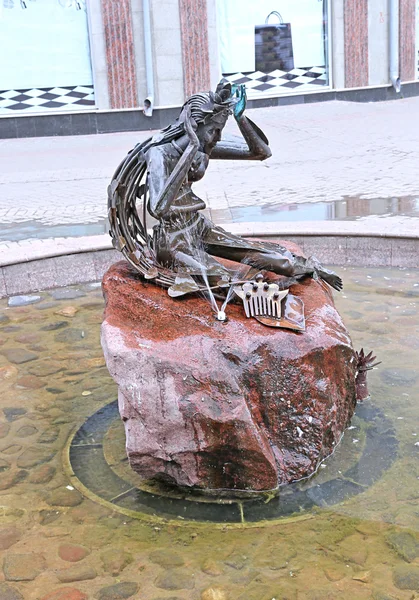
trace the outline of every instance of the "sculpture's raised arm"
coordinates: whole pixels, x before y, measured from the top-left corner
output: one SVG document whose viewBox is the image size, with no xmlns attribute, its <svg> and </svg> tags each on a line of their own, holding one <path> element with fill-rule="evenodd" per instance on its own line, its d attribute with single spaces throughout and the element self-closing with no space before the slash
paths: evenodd
<svg viewBox="0 0 419 600">
<path fill-rule="evenodd" d="M 233 160 L 264 160 L 268 158 L 272 155 L 267 137 L 256 124 L 243 114 L 246 106 L 246 97 L 245 86 L 242 85 L 235 89 L 236 102 L 234 106 L 233 113 L 238 126 L 243 137 L 227 135 L 217 143 L 211 154 L 211 158 Z M 246 143 L 242 143 L 244 138 Z"/>
</svg>

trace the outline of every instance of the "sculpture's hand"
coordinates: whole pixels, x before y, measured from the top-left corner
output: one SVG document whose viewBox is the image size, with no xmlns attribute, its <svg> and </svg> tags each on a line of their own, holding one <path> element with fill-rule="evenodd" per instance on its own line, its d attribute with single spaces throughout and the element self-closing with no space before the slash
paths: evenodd
<svg viewBox="0 0 419 600">
<path fill-rule="evenodd" d="M 181 117 L 184 123 L 186 133 L 189 139 L 191 145 L 197 149 L 199 146 L 199 140 L 196 134 L 197 125 L 195 121 L 191 115 L 191 110 L 190 106 L 186 106 L 182 112 L 182 116 Z"/>
<path fill-rule="evenodd" d="M 234 116 L 238 121 L 244 113 L 246 106 L 246 101 L 247 101 L 245 85 L 242 84 L 238 86 L 235 86 L 234 92 L 237 99 L 234 109 Z"/>
</svg>

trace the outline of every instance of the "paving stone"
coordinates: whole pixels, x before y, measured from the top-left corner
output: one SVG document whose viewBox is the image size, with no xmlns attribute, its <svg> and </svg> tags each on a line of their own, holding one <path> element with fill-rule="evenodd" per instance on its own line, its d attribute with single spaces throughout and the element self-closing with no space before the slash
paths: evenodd
<svg viewBox="0 0 419 600">
<path fill-rule="evenodd" d="M 22 446 L 17 444 L 11 444 L 11 445 L 3 447 L 1 451 L 3 455 L 12 455 L 17 453 L 21 451 L 22 450 Z"/>
<path fill-rule="evenodd" d="M 58 488 L 52 492 L 48 499 L 47 498 L 47 503 L 52 506 L 60 506 L 73 507 L 79 505 L 83 500 L 83 496 L 76 490 L 70 490 L 66 488 Z"/>
<path fill-rule="evenodd" d="M 16 436 L 20 438 L 26 438 L 31 436 L 37 433 L 38 431 L 37 427 L 27 425 L 22 427 L 16 432 Z"/>
<path fill-rule="evenodd" d="M 81 565 L 75 565 L 67 569 L 57 571 L 56 573 L 58 580 L 62 583 L 70 583 L 78 581 L 82 581 L 95 579 L 98 576 L 94 568 Z"/>
<path fill-rule="evenodd" d="M 415 558 L 419 556 L 419 540 L 414 537 L 413 535 L 408 532 L 402 531 L 398 531 L 394 532 L 391 532 L 387 535 L 386 540 L 389 545 L 407 562 L 412 562 Z"/>
<path fill-rule="evenodd" d="M 67 321 L 58 321 L 53 323 L 52 323 L 41 328 L 42 331 L 53 331 L 61 329 L 68 326 L 69 322 Z"/>
<path fill-rule="evenodd" d="M 13 365 L 7 365 L 5 366 L 0 368 L 0 380 L 8 380 L 13 378 L 18 375 L 19 372 L 17 368 Z"/>
<path fill-rule="evenodd" d="M 21 539 L 22 535 L 21 531 L 14 526 L 4 528 L 0 529 L 0 550 L 7 550 Z"/>
<path fill-rule="evenodd" d="M 30 374 L 40 377 L 46 377 L 57 373 L 64 370 L 65 366 L 58 362 L 54 361 L 50 361 L 46 361 L 40 362 L 35 365 L 31 365 L 28 370 Z"/>
<path fill-rule="evenodd" d="M 1 353 L 5 356 L 9 362 L 16 364 L 23 364 L 37 359 L 38 355 L 33 352 L 31 352 L 22 348 L 12 348 L 8 349 L 4 349 Z"/>
<path fill-rule="evenodd" d="M 101 558 L 105 572 L 115 576 L 119 575 L 123 570 L 126 567 L 133 562 L 133 558 L 131 554 L 123 550 L 113 549 L 109 549 L 101 554 Z"/>
<path fill-rule="evenodd" d="M 28 473 L 26 470 L 14 470 L 3 474 L 0 480 L 0 490 L 6 490 L 10 488 L 23 481 L 27 477 Z"/>
<path fill-rule="evenodd" d="M 56 472 L 56 468 L 50 465 L 44 464 L 35 469 L 31 471 L 28 479 L 29 483 L 38 484 L 42 484 L 47 483 L 52 480 Z"/>
<path fill-rule="evenodd" d="M 58 334 L 56 334 L 54 338 L 56 342 L 71 344 L 83 341 L 85 337 L 85 333 L 84 330 L 80 329 L 71 328 L 67 328 Z"/>
<path fill-rule="evenodd" d="M 228 596 L 227 591 L 222 588 L 218 587 L 209 587 L 201 592 L 201 600 L 228 600 Z"/>
<path fill-rule="evenodd" d="M 37 377 L 36 377 L 32 375 L 25 375 L 17 380 L 16 385 L 23 388 L 28 389 L 39 389 L 45 386 L 45 382 L 44 382 Z"/>
<path fill-rule="evenodd" d="M 138 592 L 139 588 L 138 584 L 134 582 L 122 582 L 114 585 L 102 588 L 95 597 L 99 600 L 123 600 L 131 597 Z"/>
<path fill-rule="evenodd" d="M 84 593 L 77 589 L 68 587 L 65 587 L 60 589 L 47 594 L 48 595 L 42 596 L 41 600 L 87 600 L 88 596 Z"/>
<path fill-rule="evenodd" d="M 57 520 L 61 515 L 61 511 L 55 510 L 41 510 L 39 514 L 40 514 L 40 524 L 45 526 L 50 524 Z"/>
<path fill-rule="evenodd" d="M 67 317 L 72 318 L 76 315 L 79 310 L 77 307 L 71 306 L 67 306 L 55 312 L 56 315 L 59 315 Z"/>
<path fill-rule="evenodd" d="M 11 407 L 7 407 L 3 408 L 3 410 L 4 415 L 5 414 L 7 421 L 12 422 L 19 419 L 20 418 L 27 413 L 27 410 L 23 408 Z"/>
<path fill-rule="evenodd" d="M 0 423 L 0 439 L 6 438 L 10 430 L 10 425 L 7 423 Z"/>
<path fill-rule="evenodd" d="M 18 307 L 27 305 L 37 303 L 41 301 L 41 296 L 31 295 L 21 295 L 19 296 L 15 296 L 9 297 L 8 302 L 8 306 L 11 307 Z"/>
<path fill-rule="evenodd" d="M 158 576 L 155 582 L 156 587 L 167 590 L 173 590 L 194 589 L 195 585 L 194 579 L 192 574 L 186 570 L 180 569 L 169 569 L 162 574 Z"/>
<path fill-rule="evenodd" d="M 165 568 L 170 568 L 182 566 L 185 564 L 183 558 L 177 553 L 173 551 L 164 549 L 160 549 L 154 551 L 150 553 L 149 557 L 150 561 L 161 566 Z"/>
<path fill-rule="evenodd" d="M 60 431 L 58 427 L 51 427 L 43 432 L 38 439 L 38 442 L 42 444 L 50 444 L 55 442 L 58 438 Z"/>
<path fill-rule="evenodd" d="M 85 296 L 86 294 L 80 290 L 75 289 L 71 288 L 59 288 L 50 291 L 51 296 L 56 300 L 68 300 L 77 298 Z"/>
<path fill-rule="evenodd" d="M 64 543 L 59 546 L 58 553 L 59 557 L 63 560 L 69 562 L 78 562 L 82 560 L 90 554 L 90 550 L 83 546 L 75 544 L 68 543 Z"/>
<path fill-rule="evenodd" d="M 419 567 L 411 565 L 400 565 L 395 567 L 393 571 L 393 582 L 395 586 L 399 589 L 404 590 L 410 590 L 419 591 Z"/>
<path fill-rule="evenodd" d="M 21 593 L 13 587 L 12 587 L 5 583 L 0 583 L 0 600 L 25 600 Z"/>
<path fill-rule="evenodd" d="M 17 466 L 21 468 L 30 468 L 48 462 L 55 456 L 55 452 L 47 448 L 39 448 L 35 446 L 31 446 L 24 451 L 19 457 L 17 461 Z"/>
<path fill-rule="evenodd" d="M 43 555 L 36 553 L 32 553 L 30 554 L 6 554 L 3 565 L 3 570 L 6 581 L 32 581 L 46 569 L 46 562 Z"/>
<path fill-rule="evenodd" d="M 37 344 L 40 340 L 41 338 L 39 334 L 35 333 L 25 333 L 23 334 L 15 337 L 15 340 L 20 343 L 25 344 Z"/>
</svg>

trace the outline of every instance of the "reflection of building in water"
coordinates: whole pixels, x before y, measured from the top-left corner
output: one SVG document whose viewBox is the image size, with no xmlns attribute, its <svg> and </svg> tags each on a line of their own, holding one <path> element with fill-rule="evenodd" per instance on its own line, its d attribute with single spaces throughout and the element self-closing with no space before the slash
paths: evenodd
<svg viewBox="0 0 419 600">
<path fill-rule="evenodd" d="M 416 214 L 419 208 L 419 202 L 417 198 L 407 197 L 395 198 L 382 198 L 368 199 L 347 197 L 344 201 L 336 201 L 331 208 L 331 216 L 328 218 L 335 219 L 354 218 L 372 215 L 403 214 Z"/>
</svg>

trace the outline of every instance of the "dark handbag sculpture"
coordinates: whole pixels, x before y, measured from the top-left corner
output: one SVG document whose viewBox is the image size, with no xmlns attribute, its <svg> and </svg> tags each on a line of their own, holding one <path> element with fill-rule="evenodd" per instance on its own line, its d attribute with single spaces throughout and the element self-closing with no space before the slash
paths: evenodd
<svg viewBox="0 0 419 600">
<path fill-rule="evenodd" d="M 283 22 L 282 17 L 278 11 L 272 11 L 267 17 L 264 25 L 259 25 L 255 26 L 255 64 L 256 70 L 264 73 L 268 73 L 278 69 L 286 72 L 294 69 L 294 62 L 292 42 L 291 24 Z M 269 19 L 273 15 L 279 18 L 279 23 L 269 23 Z"/>
</svg>

